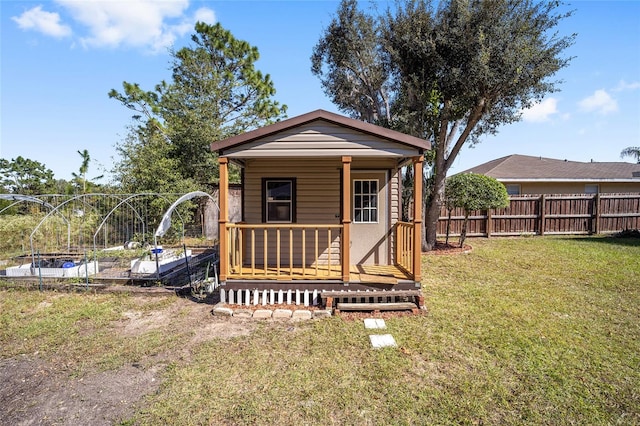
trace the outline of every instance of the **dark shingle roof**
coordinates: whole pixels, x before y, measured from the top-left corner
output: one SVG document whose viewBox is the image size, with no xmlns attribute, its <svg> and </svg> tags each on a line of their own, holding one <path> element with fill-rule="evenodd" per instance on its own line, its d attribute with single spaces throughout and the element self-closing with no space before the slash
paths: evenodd
<svg viewBox="0 0 640 426">
<path fill-rule="evenodd" d="M 620 180 L 640 180 L 640 164 L 636 164 L 624 162 L 580 162 L 521 155 L 510 155 L 474 167 L 463 172 L 482 174 L 501 180 L 598 180 L 607 180 L 611 179 Z"/>
</svg>

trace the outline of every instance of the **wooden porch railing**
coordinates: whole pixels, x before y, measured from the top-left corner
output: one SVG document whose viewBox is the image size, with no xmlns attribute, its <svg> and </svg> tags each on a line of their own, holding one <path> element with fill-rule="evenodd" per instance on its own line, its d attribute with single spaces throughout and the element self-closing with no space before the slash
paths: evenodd
<svg viewBox="0 0 640 426">
<path fill-rule="evenodd" d="M 396 256 L 396 265 L 400 267 L 413 276 L 413 259 L 414 245 L 413 241 L 414 237 L 414 226 L 412 223 L 402 222 L 396 222 L 396 248 L 395 252 Z"/>
<path fill-rule="evenodd" d="M 230 278 L 259 279 L 340 279 L 342 275 L 341 249 L 342 225 L 311 224 L 241 224 L 226 224 L 227 239 L 229 250 L 228 257 Z"/>
</svg>

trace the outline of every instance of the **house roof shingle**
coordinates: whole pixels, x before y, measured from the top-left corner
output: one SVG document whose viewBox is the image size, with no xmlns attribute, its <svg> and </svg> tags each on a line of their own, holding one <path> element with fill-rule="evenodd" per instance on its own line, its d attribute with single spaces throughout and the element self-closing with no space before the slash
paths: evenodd
<svg viewBox="0 0 640 426">
<path fill-rule="evenodd" d="M 466 170 L 461 173 L 474 173 L 486 175 L 502 181 L 524 181 L 528 180 L 545 181 L 553 180 L 557 181 L 604 180 L 640 180 L 640 164 L 636 164 L 624 162 L 580 162 L 522 155 L 510 155 L 505 157 L 499 158 Z"/>
</svg>

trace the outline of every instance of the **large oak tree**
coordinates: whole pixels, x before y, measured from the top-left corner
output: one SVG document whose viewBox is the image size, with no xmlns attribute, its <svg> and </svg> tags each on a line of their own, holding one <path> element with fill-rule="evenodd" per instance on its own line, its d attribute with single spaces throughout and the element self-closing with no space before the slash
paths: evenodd
<svg viewBox="0 0 640 426">
<path fill-rule="evenodd" d="M 575 34 L 564 36 L 557 33 L 557 25 L 570 14 L 559 1 L 543 2 L 528 0 L 443 0 L 434 4 L 424 0 L 401 0 L 396 8 L 374 18 L 358 8 L 356 0 L 343 0 L 334 19 L 314 49 L 312 70 L 321 80 L 326 92 L 343 112 L 370 121 L 370 110 L 386 108 L 385 103 L 364 109 L 358 93 L 375 93 L 380 87 L 389 90 L 384 97 L 368 97 L 375 102 L 388 101 L 389 118 L 385 121 L 375 116 L 373 121 L 432 141 L 430 190 L 428 190 L 423 249 L 428 250 L 435 245 L 437 223 L 443 198 L 446 174 L 464 145 L 477 143 L 482 135 L 495 134 L 500 126 L 518 121 L 522 111 L 558 88 L 559 81 L 552 79 L 557 72 L 568 65 L 570 58 L 561 55 L 574 42 Z M 383 82 L 376 80 L 367 90 L 368 81 L 365 77 L 378 74 L 384 69 L 388 78 Z M 348 44 L 339 40 L 339 34 L 374 34 L 369 37 L 351 37 Z M 343 19 L 348 14 L 359 19 Z M 351 79 L 344 79 L 343 75 L 352 75 Z"/>
</svg>

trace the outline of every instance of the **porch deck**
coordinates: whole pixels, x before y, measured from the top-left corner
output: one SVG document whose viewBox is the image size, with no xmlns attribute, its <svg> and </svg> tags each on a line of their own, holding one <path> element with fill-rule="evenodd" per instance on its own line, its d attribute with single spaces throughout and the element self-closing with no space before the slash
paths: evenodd
<svg viewBox="0 0 640 426">
<path fill-rule="evenodd" d="M 318 266 L 304 268 L 298 267 L 284 267 L 268 266 L 265 268 L 262 266 L 254 268 L 247 266 L 238 267 L 228 275 L 228 279 L 235 280 L 249 279 L 254 280 L 267 280 L 280 281 L 303 280 L 341 280 L 340 265 L 332 265 L 330 269 L 327 264 Z M 400 281 L 409 281 L 413 280 L 413 276 L 396 265 L 350 265 L 350 282 L 357 283 L 365 283 L 396 284 Z M 286 275 L 283 275 L 283 271 L 286 271 Z"/>
</svg>

